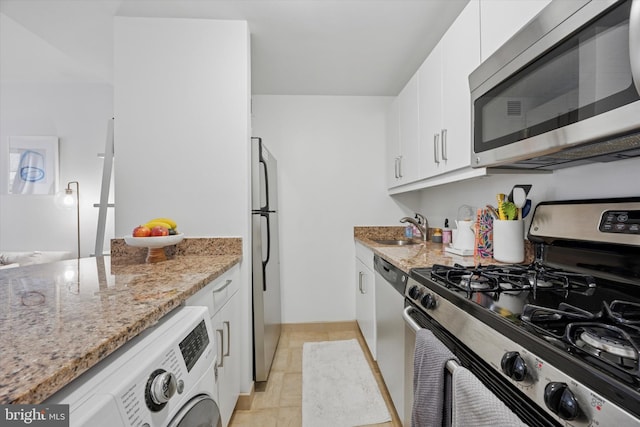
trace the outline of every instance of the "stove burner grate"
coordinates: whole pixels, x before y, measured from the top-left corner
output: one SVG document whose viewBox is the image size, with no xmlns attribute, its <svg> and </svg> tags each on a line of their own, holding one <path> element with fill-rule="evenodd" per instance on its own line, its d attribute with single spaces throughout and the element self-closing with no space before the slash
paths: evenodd
<svg viewBox="0 0 640 427">
<path fill-rule="evenodd" d="M 630 375 L 638 379 L 640 375 L 640 320 L 638 316 L 640 306 L 634 303 L 616 300 L 611 303 L 603 302 L 603 309 L 596 313 L 591 313 L 565 303 L 560 303 L 557 310 L 529 304 L 525 305 L 521 317 L 522 322 L 532 327 L 544 336 L 549 336 L 548 342 L 555 342 L 569 352 L 578 353 L 582 352 L 591 357 L 600 365 L 603 363 L 609 367 L 620 371 L 624 377 Z"/>
<path fill-rule="evenodd" d="M 552 290 L 563 290 L 584 289 L 592 293 L 596 286 L 593 277 L 588 275 L 570 272 L 545 266 L 537 262 L 528 265 L 510 265 L 506 266 L 494 265 L 467 267 L 457 264 L 453 266 L 435 265 L 431 268 L 431 278 L 437 282 L 451 288 L 461 289 L 469 294 L 476 292 L 489 292 L 535 290 L 541 288 Z"/>
</svg>

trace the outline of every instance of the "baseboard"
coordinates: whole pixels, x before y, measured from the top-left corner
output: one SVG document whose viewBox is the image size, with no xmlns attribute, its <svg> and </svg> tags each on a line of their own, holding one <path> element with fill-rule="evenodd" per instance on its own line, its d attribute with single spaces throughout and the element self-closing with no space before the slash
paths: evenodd
<svg viewBox="0 0 640 427">
<path fill-rule="evenodd" d="M 294 323 L 282 323 L 282 332 L 327 332 L 346 331 L 359 330 L 357 323 L 354 319 L 353 321 L 327 322 Z"/>
<path fill-rule="evenodd" d="M 250 391 L 247 393 L 241 393 L 238 398 L 236 403 L 235 410 L 243 410 L 247 411 L 251 409 L 252 405 L 255 395 L 255 384 L 256 383 L 252 382 Z"/>
</svg>

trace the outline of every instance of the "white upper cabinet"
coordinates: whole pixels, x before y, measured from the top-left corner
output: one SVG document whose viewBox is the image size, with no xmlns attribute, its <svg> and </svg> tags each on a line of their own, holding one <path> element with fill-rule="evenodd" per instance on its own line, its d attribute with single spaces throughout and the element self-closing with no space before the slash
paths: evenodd
<svg viewBox="0 0 640 427">
<path fill-rule="evenodd" d="M 441 141 L 440 141 L 442 126 L 442 48 L 439 43 L 427 58 L 418 71 L 419 81 L 419 109 L 420 131 L 420 146 L 422 155 L 420 165 L 420 178 L 427 178 L 442 173 L 445 165 L 441 162 Z"/>
<path fill-rule="evenodd" d="M 480 0 L 481 51 L 481 60 L 484 61 L 489 57 L 501 46 L 547 5 L 552 1 L 550 0 Z"/>
<path fill-rule="evenodd" d="M 472 109 L 468 77 L 475 68 L 492 54 L 548 4 L 552 0 L 471 0 L 453 23 L 413 77 L 398 96 L 390 111 L 388 145 L 389 190 L 392 194 L 409 191 L 485 175 L 488 171 L 484 168 L 473 169 L 470 164 L 472 139 L 471 116 Z"/>
<path fill-rule="evenodd" d="M 394 187 L 400 184 L 398 171 L 399 165 L 400 148 L 399 133 L 399 109 L 398 107 L 399 101 L 397 96 L 391 104 L 387 112 L 386 143 L 386 159 L 387 181 L 387 187 L 390 188 Z"/>
<path fill-rule="evenodd" d="M 388 166 L 389 188 L 417 180 L 419 176 L 419 138 L 418 87 L 418 76 L 414 75 L 405 86 L 390 109 L 391 121 L 389 128 L 390 136 L 387 162 Z"/>
<path fill-rule="evenodd" d="M 419 69 L 419 98 L 421 150 L 422 154 L 420 172 L 420 178 L 428 178 L 444 173 L 453 171 L 470 165 L 471 119 L 470 91 L 467 77 L 480 63 L 480 37 L 479 6 L 478 1 L 472 0 L 461 13 Z"/>
</svg>

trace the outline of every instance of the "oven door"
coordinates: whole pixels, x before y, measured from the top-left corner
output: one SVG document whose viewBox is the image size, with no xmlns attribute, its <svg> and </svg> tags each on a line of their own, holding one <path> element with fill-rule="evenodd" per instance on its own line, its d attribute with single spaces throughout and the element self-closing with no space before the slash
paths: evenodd
<svg viewBox="0 0 640 427">
<path fill-rule="evenodd" d="M 414 355 L 416 330 L 427 328 L 459 359 L 461 365 L 469 370 L 474 375 L 501 401 L 525 423 L 532 426 L 560 426 L 544 409 L 540 408 L 525 396 L 520 393 L 485 362 L 445 329 L 437 322 L 415 306 L 411 301 L 405 299 L 405 307 L 403 316 L 405 323 L 405 399 L 403 419 L 405 426 L 411 426 L 411 416 L 413 403 Z M 447 364 L 447 368 L 444 393 L 452 397 L 448 400 L 454 405 L 451 392 L 451 376 L 455 362 Z M 451 408 L 447 407 L 443 413 L 444 425 L 450 427 L 452 417 Z"/>
</svg>

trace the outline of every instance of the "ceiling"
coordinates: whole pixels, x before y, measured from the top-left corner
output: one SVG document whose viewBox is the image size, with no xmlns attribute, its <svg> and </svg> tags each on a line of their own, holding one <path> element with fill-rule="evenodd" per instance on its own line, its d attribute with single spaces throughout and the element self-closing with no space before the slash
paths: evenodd
<svg viewBox="0 0 640 427">
<path fill-rule="evenodd" d="M 423 61 L 468 0 L 161 0 L 0 0 L 0 76 L 3 81 L 68 81 L 111 82 L 113 71 L 113 16 L 164 17 L 247 20 L 251 34 L 252 94 L 313 95 L 396 95 Z"/>
</svg>

